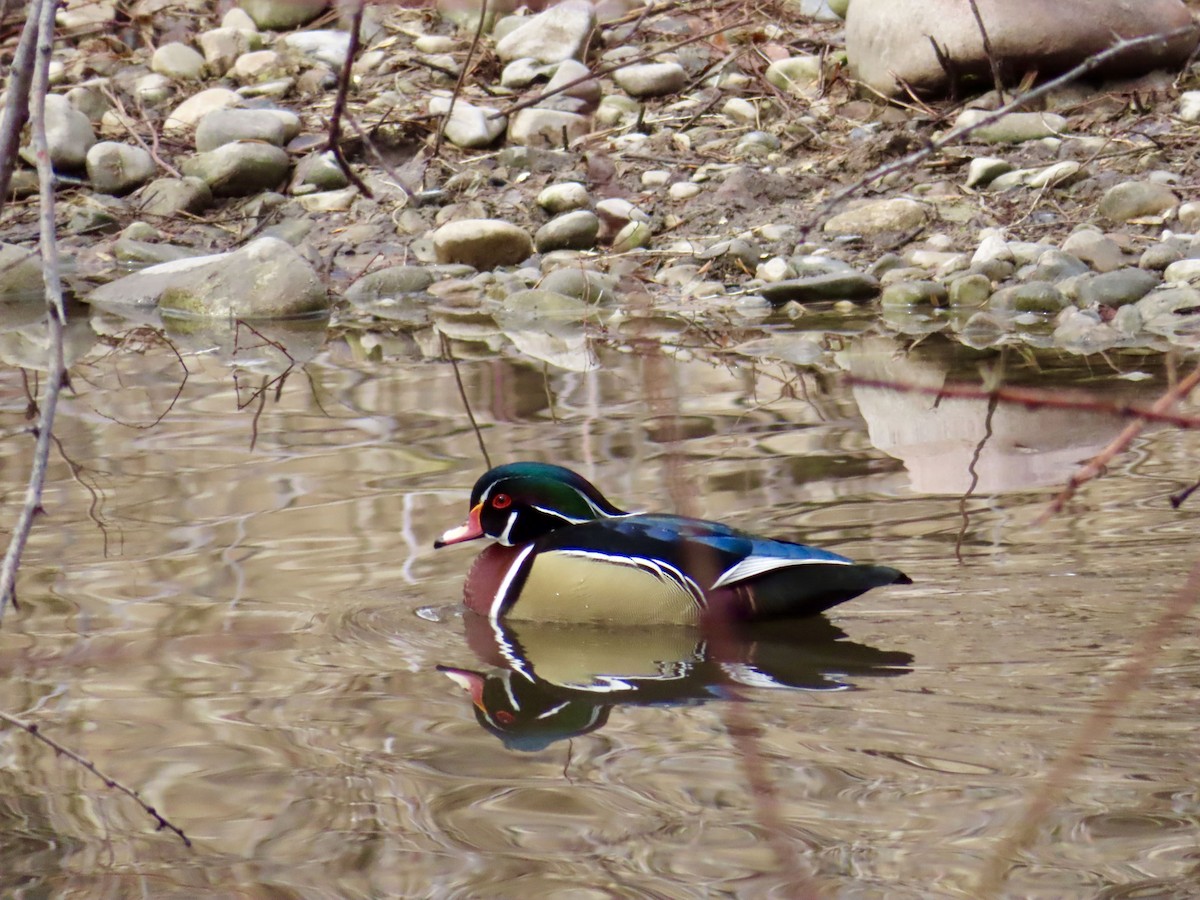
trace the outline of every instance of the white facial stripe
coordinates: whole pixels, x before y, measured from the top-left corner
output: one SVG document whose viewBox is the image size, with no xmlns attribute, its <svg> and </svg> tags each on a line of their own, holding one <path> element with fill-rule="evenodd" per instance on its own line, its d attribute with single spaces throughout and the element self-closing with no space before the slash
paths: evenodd
<svg viewBox="0 0 1200 900">
<path fill-rule="evenodd" d="M 489 618 L 494 622 L 498 621 L 500 614 L 516 576 L 522 568 L 525 560 L 534 549 L 534 544 L 530 544 L 522 549 L 506 573 L 498 588 L 489 610 Z"/>
<path fill-rule="evenodd" d="M 505 546 L 513 546 L 510 538 L 512 529 L 517 521 L 518 516 L 517 511 L 513 510 L 510 514 L 506 522 L 505 528 L 497 538 L 498 541 Z"/>
<path fill-rule="evenodd" d="M 575 518 L 568 516 L 562 512 L 554 509 L 535 505 L 532 508 L 546 515 L 557 518 L 569 524 L 579 524 L 591 520 L 585 519 Z"/>
</svg>

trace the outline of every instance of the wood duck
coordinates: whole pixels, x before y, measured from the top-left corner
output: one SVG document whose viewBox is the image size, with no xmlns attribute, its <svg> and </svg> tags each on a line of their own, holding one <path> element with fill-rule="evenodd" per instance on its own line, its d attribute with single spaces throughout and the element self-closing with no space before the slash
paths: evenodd
<svg viewBox="0 0 1200 900">
<path fill-rule="evenodd" d="M 629 513 L 617 508 L 583 477 L 559 465 L 520 461 L 489 470 L 473 485 L 467 521 L 435 541 L 435 548 L 488 536 L 499 542 L 481 553 L 468 577 L 463 600 L 469 608 L 494 620 L 502 619 L 632 625 L 669 624 L 704 624 L 714 621 L 742 621 L 817 614 L 879 585 L 912 583 L 906 575 L 892 567 L 860 564 L 831 552 L 796 543 L 755 536 L 717 522 L 673 515 Z"/>
</svg>

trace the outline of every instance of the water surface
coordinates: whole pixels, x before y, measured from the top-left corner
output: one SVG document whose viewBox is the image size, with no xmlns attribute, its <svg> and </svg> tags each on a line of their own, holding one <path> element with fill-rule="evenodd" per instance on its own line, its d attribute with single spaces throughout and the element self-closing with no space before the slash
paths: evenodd
<svg viewBox="0 0 1200 900">
<path fill-rule="evenodd" d="M 1009 359 L 926 341 L 915 349 L 868 336 L 787 335 L 770 348 L 721 346 L 669 319 L 646 322 L 640 336 L 522 347 L 497 341 L 455 342 L 464 389 L 494 462 L 537 458 L 572 465 L 625 507 L 686 511 L 903 568 L 917 583 L 872 592 L 789 634 L 733 636 L 717 647 L 686 633 L 564 635 L 531 627 L 507 637 L 459 614 L 462 583 L 477 547 L 432 550 L 433 539 L 464 516 L 468 489 L 485 467 L 450 365 L 428 339 L 286 334 L 289 356 L 257 335 L 175 334 L 173 346 L 99 315 L 91 325 L 114 343 L 83 341 L 56 429 L 61 444 L 19 584 L 21 604 L 0 629 L 1 709 L 33 722 L 140 792 L 195 841 L 193 850 L 154 828 L 134 804 L 17 731 L 2 732 L 0 888 L 24 897 L 200 897 L 660 898 L 825 896 L 897 898 L 976 897 L 981 875 L 1138 641 L 1196 562 L 1197 500 L 1174 511 L 1167 498 L 1199 476 L 1200 435 L 1153 428 L 1048 525 L 1032 526 L 1059 485 L 1124 425 L 1108 416 L 1018 408 L 875 391 L 847 384 L 845 372 L 935 384 L 1002 364 L 1011 382 L 1085 388 L 1111 400 L 1153 400 L 1166 382 L 1157 357 Z M 1200 895 L 1200 812 L 1195 745 L 1200 669 L 1193 616 L 1157 658 L 1155 671 L 1098 740 L 1028 847 L 1003 859 L 1005 897 L 1192 897 Z M 484 727 L 469 694 L 473 674 L 499 685 L 515 676 L 505 646 L 526 654 L 516 665 L 547 679 L 543 721 Z M 28 470 L 26 368 L 0 369 L 1 485 L 10 522 Z M 642 682 L 588 703 L 589 677 L 616 671 Z M 817 342 L 812 366 L 777 361 L 789 340 Z"/>
</svg>

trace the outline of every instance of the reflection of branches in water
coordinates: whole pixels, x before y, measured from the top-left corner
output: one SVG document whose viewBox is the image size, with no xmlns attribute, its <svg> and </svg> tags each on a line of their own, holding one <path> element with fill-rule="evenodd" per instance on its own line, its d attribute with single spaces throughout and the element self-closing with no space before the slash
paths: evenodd
<svg viewBox="0 0 1200 900">
<path fill-rule="evenodd" d="M 75 480 L 80 485 L 89 493 L 91 500 L 88 510 L 88 514 L 103 536 L 103 547 L 104 557 L 108 558 L 109 541 L 108 524 L 102 516 L 100 510 L 103 500 L 103 493 L 99 486 L 81 464 L 75 462 L 68 454 L 57 436 L 51 435 L 52 439 L 61 457 L 70 469 Z"/>
<path fill-rule="evenodd" d="M 45 735 L 36 723 L 29 723 L 0 711 L 0 720 L 23 731 L 53 749 L 56 755 L 65 756 L 89 771 L 103 782 L 106 787 L 117 790 L 134 800 L 144 811 L 156 821 L 158 830 L 168 830 L 176 834 L 187 847 L 191 847 L 192 843 L 182 830 L 164 817 L 152 806 L 145 802 L 139 793 L 113 778 L 101 770 L 91 761 L 55 740 Z"/>
<path fill-rule="evenodd" d="M 976 896 L 984 898 L 998 895 L 1006 877 L 1006 868 L 1012 865 L 1017 855 L 1032 842 L 1040 825 L 1062 797 L 1068 782 L 1084 764 L 1087 751 L 1110 731 L 1119 712 L 1149 677 L 1156 657 L 1200 599 L 1200 562 L 1197 562 L 1184 585 L 1168 602 L 1156 622 L 1144 632 L 1121 670 L 1108 686 L 1078 730 L 1071 744 L 1052 766 L 1012 831 L 993 852 L 984 869 Z"/>
<path fill-rule="evenodd" d="M 1171 425 L 1185 429 L 1200 429 L 1200 417 L 1173 413 L 1167 408 L 1159 409 L 1157 403 L 1149 407 L 1129 403 L 1105 401 L 1082 392 L 1013 387 L 987 388 L 953 384 L 934 386 L 882 379 L 868 378 L 847 374 L 844 381 L 852 386 L 928 395 L 941 399 L 957 399 L 994 400 L 1010 405 L 1019 405 L 1031 410 L 1049 408 L 1106 414 L 1122 418 L 1134 418 Z"/>
<path fill-rule="evenodd" d="M 483 437 L 481 430 L 474 416 L 460 373 L 457 360 L 453 354 L 449 340 L 444 332 L 439 332 L 443 352 L 451 362 L 459 394 L 461 400 L 473 431 L 476 437 L 485 464 L 489 470 L 492 465 Z"/>
<path fill-rule="evenodd" d="M 1200 488 L 1200 479 L 1190 486 L 1172 495 L 1169 499 L 1173 508 L 1178 508 L 1195 492 Z"/>
<path fill-rule="evenodd" d="M 1070 478 L 1065 486 L 1034 524 L 1039 525 L 1061 510 L 1076 492 L 1079 487 L 1101 474 L 1111 459 L 1128 447 L 1144 428 L 1151 414 L 1164 415 L 1185 398 L 1200 381 L 1200 364 L 1186 378 L 1171 387 L 1150 408 L 1147 414 L 1140 414 L 1122 430 L 1120 434 Z"/>
<path fill-rule="evenodd" d="M 295 360 L 283 344 L 264 335 L 250 323 L 239 319 L 235 324 L 235 332 L 233 354 L 234 358 L 240 352 L 270 347 L 281 353 L 288 360 L 288 366 L 279 374 L 273 377 L 263 376 L 261 384 L 251 390 L 250 394 L 243 402 L 242 397 L 243 386 L 239 373 L 234 372 L 235 393 L 237 397 L 237 410 L 242 410 L 257 400 L 258 404 L 252 418 L 251 429 L 250 451 L 256 447 L 260 419 L 265 407 L 267 393 L 274 387 L 274 402 L 279 402 L 287 378 L 295 367 Z M 243 346 L 240 342 L 243 327 L 259 339 L 260 343 Z"/>
<path fill-rule="evenodd" d="M 962 545 L 969 527 L 970 517 L 967 508 L 968 499 L 973 495 L 979 480 L 977 466 L 986 445 L 993 435 L 993 420 L 995 411 L 998 405 L 998 400 L 994 398 L 989 401 L 985 421 L 985 432 L 975 448 L 968 467 L 970 482 L 959 503 L 961 520 L 961 526 L 955 542 L 955 557 L 958 562 L 962 564 Z"/>
<path fill-rule="evenodd" d="M 145 354 L 150 347 L 161 345 L 167 347 L 175 357 L 183 374 L 174 394 L 162 412 L 149 423 L 141 424 L 124 421 L 92 407 L 93 411 L 101 417 L 122 426 L 142 430 L 154 428 L 171 412 L 181 396 L 190 374 L 185 362 L 173 342 L 158 330 L 149 326 L 141 326 L 123 334 L 114 340 L 109 351 L 94 361 L 98 364 L 115 355 L 119 351 Z M 117 374 L 118 384 L 123 387 L 119 370 Z"/>
</svg>

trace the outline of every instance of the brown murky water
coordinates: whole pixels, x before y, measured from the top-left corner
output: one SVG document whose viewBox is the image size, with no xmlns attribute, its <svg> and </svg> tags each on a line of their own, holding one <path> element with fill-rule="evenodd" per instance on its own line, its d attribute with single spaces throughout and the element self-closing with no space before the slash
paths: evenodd
<svg viewBox="0 0 1200 900">
<path fill-rule="evenodd" d="M 449 364 L 427 361 L 413 341 L 347 339 L 320 349 L 320 330 L 287 343 L 298 365 L 280 386 L 283 354 L 242 332 L 237 350 L 208 334 L 176 335 L 178 351 L 129 338 L 118 352 L 83 344 L 57 430 L 63 444 L 20 582 L 21 607 L 0 628 L 0 708 L 28 719 L 138 790 L 196 842 L 192 850 L 153 828 L 130 801 L 11 728 L 0 733 L 0 894 L 17 897 L 475 898 L 978 897 L 982 875 L 1132 649 L 1196 562 L 1200 500 L 1173 511 L 1167 497 L 1199 476 L 1200 434 L 1154 429 L 1060 517 L 1031 528 L 1055 486 L 1122 426 L 1100 415 L 999 408 L 988 421 L 986 404 L 849 388 L 843 370 L 935 383 L 997 360 L 928 341 L 915 351 L 856 336 L 835 356 L 785 337 L 766 356 L 814 353 L 813 368 L 760 360 L 761 344 L 733 354 L 616 340 L 594 347 L 565 339 L 531 358 L 509 344 L 459 344 L 462 379 L 494 460 L 545 459 L 572 465 L 630 507 L 686 510 L 904 568 L 917 584 L 876 591 L 801 626 L 733 637 L 716 649 L 683 630 L 620 635 L 532 628 L 498 632 L 458 615 L 459 590 L 476 548 L 430 549 L 434 537 L 463 517 L 467 491 L 483 467 Z M 1107 733 L 1087 746 L 1084 763 L 1025 849 L 1004 858 L 1001 897 L 1200 897 L 1200 801 L 1196 741 L 1200 662 L 1193 614 Z M 1164 382 L 1153 358 L 1116 360 L 1124 374 L 1052 357 L 1008 364 L 1010 377 L 1029 384 L 1087 386 L 1112 399 L 1156 397 Z M 22 371 L 8 365 L 0 373 L 5 524 L 16 511 L 27 469 Z M 471 704 L 470 686 L 500 705 L 489 719 Z"/>
</svg>

